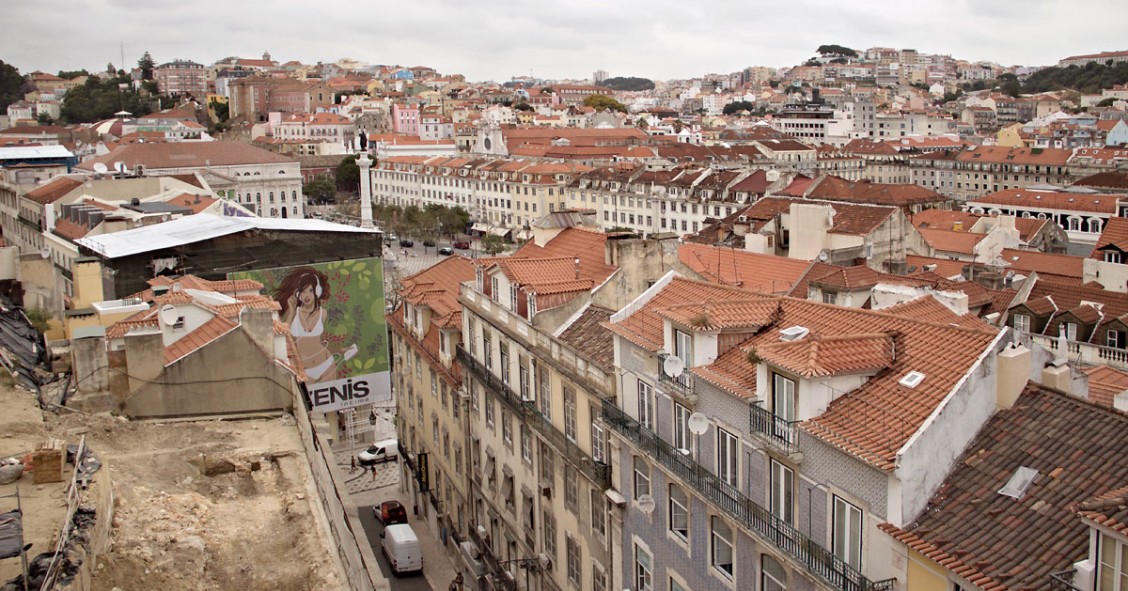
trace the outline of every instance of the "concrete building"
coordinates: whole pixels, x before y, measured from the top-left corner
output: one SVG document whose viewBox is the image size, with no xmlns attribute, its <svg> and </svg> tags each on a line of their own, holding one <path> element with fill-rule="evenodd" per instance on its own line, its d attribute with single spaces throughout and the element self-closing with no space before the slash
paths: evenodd
<svg viewBox="0 0 1128 591">
<path fill-rule="evenodd" d="M 167 95 L 191 95 L 202 98 L 209 90 L 208 70 L 201 64 L 186 60 L 175 60 L 155 67 L 152 75 L 156 81 L 160 92 Z"/>
</svg>

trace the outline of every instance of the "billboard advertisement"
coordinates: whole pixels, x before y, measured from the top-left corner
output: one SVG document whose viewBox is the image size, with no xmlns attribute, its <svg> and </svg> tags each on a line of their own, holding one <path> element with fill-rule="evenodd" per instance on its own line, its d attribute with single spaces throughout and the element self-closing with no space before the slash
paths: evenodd
<svg viewBox="0 0 1128 591">
<path fill-rule="evenodd" d="M 270 269 L 231 273 L 228 279 L 251 279 L 262 283 L 266 294 L 274 298 L 281 307 L 278 319 L 289 328 L 307 375 L 306 385 L 314 413 L 364 406 L 391 399 L 387 334 L 384 316 L 385 303 L 382 259 L 373 257 Z"/>
</svg>

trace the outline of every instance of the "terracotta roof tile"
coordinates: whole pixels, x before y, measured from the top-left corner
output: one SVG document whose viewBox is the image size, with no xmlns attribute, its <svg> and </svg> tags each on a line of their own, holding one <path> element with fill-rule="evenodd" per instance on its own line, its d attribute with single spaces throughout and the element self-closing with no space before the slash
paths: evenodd
<svg viewBox="0 0 1128 591">
<path fill-rule="evenodd" d="M 948 202 L 948 198 L 934 191 L 915 184 L 895 184 L 875 183 L 868 181 L 850 181 L 829 174 L 816 180 L 814 187 L 806 192 L 807 198 L 850 202 L 864 204 L 900 207 Z"/>
<path fill-rule="evenodd" d="M 892 334 L 864 334 L 833 336 L 810 335 L 793 341 L 770 342 L 755 348 L 756 354 L 762 359 L 776 366 L 805 377 L 818 377 L 845 374 L 869 373 L 893 367 L 896 335 Z"/>
<path fill-rule="evenodd" d="M 955 253 L 970 255 L 975 253 L 975 247 L 988 235 L 963 231 L 956 231 L 940 229 L 918 228 L 919 232 L 929 247 L 938 252 Z"/>
<path fill-rule="evenodd" d="M 779 317 L 779 302 L 773 299 L 750 300 L 746 295 L 739 299 L 725 300 L 710 300 L 673 305 L 669 307 L 656 309 L 656 315 L 693 330 L 700 331 L 717 331 L 734 328 L 743 328 L 756 329 L 773 324 Z"/>
<path fill-rule="evenodd" d="M 928 295 L 904 302 L 880 310 L 885 313 L 896 314 L 926 322 L 930 322 L 939 324 L 954 325 L 970 328 L 989 329 L 990 325 L 972 314 L 958 315 L 931 295 Z"/>
<path fill-rule="evenodd" d="M 83 181 L 74 179 L 69 177 L 58 177 L 26 193 L 25 197 L 37 203 L 44 205 L 50 204 L 64 196 L 83 184 Z"/>
<path fill-rule="evenodd" d="M 614 371 L 614 342 L 613 335 L 604 325 L 610 318 L 614 311 L 592 305 L 587 308 L 575 321 L 559 334 L 558 338 L 585 356 L 585 358 L 605 371 Z"/>
<path fill-rule="evenodd" d="M 221 336 L 237 328 L 237 324 L 220 316 L 216 316 L 188 334 L 184 336 L 164 349 L 164 359 L 166 367 L 180 359 L 205 346 Z"/>
<path fill-rule="evenodd" d="M 1093 402 L 1110 408 L 1114 406 L 1114 400 L 1117 395 L 1128 389 L 1128 372 L 1123 371 L 1106 365 L 1100 365 L 1083 369 L 1089 378 L 1089 399 Z"/>
<path fill-rule="evenodd" d="M 1128 218 L 1116 217 L 1111 217 L 1107 221 L 1097 242 L 1091 255 L 1091 258 L 1102 259 L 1104 250 L 1110 248 L 1124 252 L 1128 252 Z"/>
<path fill-rule="evenodd" d="M 1050 573 L 1067 569 L 1088 554 L 1089 541 L 1088 526 L 1073 513 L 1076 504 L 1121 490 L 1128 478 L 1128 455 L 1124 454 L 1124 435 L 1128 430 L 1128 416 L 1031 382 L 1011 408 L 998 411 L 981 430 L 916 521 L 900 529 L 888 523 L 879 527 L 897 539 L 983 589 L 1021 590 L 1046 588 Z M 1020 499 L 998 493 L 1022 465 L 1039 473 Z M 1118 503 L 1114 512 L 1124 514 Z"/>
<path fill-rule="evenodd" d="M 1033 271 L 1040 274 L 1047 273 L 1055 275 L 1079 279 L 1083 277 L 1084 257 L 1061 254 L 1044 253 L 1037 251 L 1010 249 L 1003 249 L 1000 256 L 1011 268 L 1029 273 Z"/>
<path fill-rule="evenodd" d="M 1113 490 L 1080 503 L 1077 508 L 1077 513 L 1084 518 L 1101 526 L 1112 530 L 1122 535 L 1128 535 L 1128 486 Z"/>
<path fill-rule="evenodd" d="M 747 290 L 773 294 L 788 293 L 810 266 L 810 262 L 771 255 L 759 254 L 730 248 L 718 247 L 692 243 L 683 243 L 678 250 L 678 258 L 681 263 L 705 279 L 743 288 Z"/>
<path fill-rule="evenodd" d="M 1051 191 L 1044 191 L 1027 188 L 1017 188 L 995 192 L 967 201 L 967 206 L 985 206 L 994 205 L 1019 208 L 1037 208 L 1064 212 L 1079 211 L 1104 213 L 1116 216 L 1118 209 L 1118 201 L 1122 196 L 1111 194 L 1091 194 Z"/>
</svg>

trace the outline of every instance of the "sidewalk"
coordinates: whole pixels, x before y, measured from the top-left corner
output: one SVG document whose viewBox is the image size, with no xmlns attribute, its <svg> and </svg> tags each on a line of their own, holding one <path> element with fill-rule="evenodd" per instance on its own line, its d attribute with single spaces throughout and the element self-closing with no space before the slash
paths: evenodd
<svg viewBox="0 0 1128 591">
<path fill-rule="evenodd" d="M 412 513 L 413 502 L 407 492 L 400 490 L 400 466 L 398 462 L 390 462 L 376 465 L 376 479 L 373 481 L 371 469 L 362 472 L 359 466 L 355 474 L 349 474 L 351 457 L 363 450 L 365 445 L 349 449 L 333 449 L 339 470 L 347 476 L 346 485 L 350 496 L 347 502 L 356 507 L 358 512 L 369 511 L 371 506 L 386 500 L 398 500 L 407 508 L 408 520 L 420 541 L 424 558 L 423 574 L 433 591 L 445 591 L 458 572 L 449 550 L 433 535 L 425 521 Z M 373 551 L 379 555 L 379 548 Z"/>
</svg>

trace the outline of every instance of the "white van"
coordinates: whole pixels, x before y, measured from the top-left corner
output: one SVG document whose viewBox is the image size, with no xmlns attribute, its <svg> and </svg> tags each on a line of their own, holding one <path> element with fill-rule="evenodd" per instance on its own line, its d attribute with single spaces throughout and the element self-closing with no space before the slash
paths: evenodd
<svg viewBox="0 0 1128 591">
<path fill-rule="evenodd" d="M 421 571 L 423 567 L 423 561 L 420 543 L 411 526 L 407 524 L 394 524 L 386 527 L 383 535 L 382 550 L 390 565 L 392 572 L 397 575 L 407 572 Z"/>
<path fill-rule="evenodd" d="M 361 466 L 367 466 L 390 461 L 396 461 L 398 457 L 398 440 L 394 439 L 377 441 L 363 451 L 359 453 L 357 457 Z"/>
</svg>

